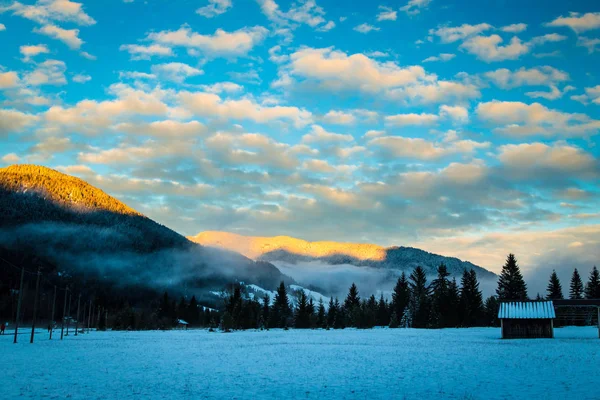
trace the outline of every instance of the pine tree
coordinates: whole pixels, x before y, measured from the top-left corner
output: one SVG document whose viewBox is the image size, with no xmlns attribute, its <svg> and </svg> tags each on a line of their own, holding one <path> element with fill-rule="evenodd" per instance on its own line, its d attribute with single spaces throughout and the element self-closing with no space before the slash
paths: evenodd
<svg viewBox="0 0 600 400">
<path fill-rule="evenodd" d="M 585 289 L 586 298 L 591 299 L 600 299 L 600 274 L 596 266 L 594 266 L 590 274 L 589 279 L 586 285 L 586 291 Z"/>
<path fill-rule="evenodd" d="M 315 307 L 314 302 L 312 297 L 308 300 L 307 311 L 309 322 L 309 327 L 311 328 L 315 328 L 316 326 L 316 322 Z"/>
<path fill-rule="evenodd" d="M 449 282 L 448 289 L 448 305 L 447 326 L 452 327 L 457 327 L 459 324 L 459 315 L 460 297 L 460 293 L 455 277 Z"/>
<path fill-rule="evenodd" d="M 334 328 L 335 323 L 337 314 L 337 308 L 333 297 L 331 297 L 329 302 L 327 316 L 327 327 L 332 328 Z"/>
<path fill-rule="evenodd" d="M 390 322 L 390 318 L 388 308 L 388 306 L 383 296 L 383 294 L 381 294 L 377 307 L 377 326 L 388 326 Z"/>
<path fill-rule="evenodd" d="M 408 281 L 405 273 L 403 271 L 400 277 L 399 277 L 395 286 L 393 290 L 391 307 L 392 311 L 396 313 L 398 320 L 401 321 L 406 309 L 409 305 L 410 299 L 410 290 Z"/>
<path fill-rule="evenodd" d="M 486 301 L 484 306 L 485 312 L 485 320 L 486 318 L 485 324 L 489 326 L 499 326 L 498 314 L 499 308 L 499 302 L 496 296 L 490 296 Z"/>
<path fill-rule="evenodd" d="M 263 298 L 262 311 L 262 318 L 264 326 L 265 329 L 269 329 L 270 315 L 270 297 L 267 293 Z"/>
<path fill-rule="evenodd" d="M 295 312 L 295 327 L 299 329 L 304 329 L 309 328 L 310 323 L 308 311 L 308 304 L 306 294 L 302 289 Z"/>
<path fill-rule="evenodd" d="M 410 309 L 412 321 L 412 326 L 416 328 L 425 328 L 428 326 L 430 314 L 430 298 L 429 300 L 430 291 L 427 282 L 426 273 L 422 267 L 418 266 L 413 271 L 410 276 L 410 280 L 409 284 L 411 291 L 411 296 Z"/>
<path fill-rule="evenodd" d="M 433 327 L 442 328 L 447 327 L 447 319 L 449 310 L 448 295 L 449 294 L 448 289 L 449 283 L 448 276 L 450 275 L 447 271 L 447 267 L 442 263 L 437 270 L 438 274 L 436 279 L 432 281 L 431 287 L 432 293 L 432 298 L 431 321 Z"/>
<path fill-rule="evenodd" d="M 562 286 L 558 277 L 555 270 L 553 270 L 550 279 L 549 283 L 547 287 L 547 299 L 552 300 L 563 299 Z"/>
<path fill-rule="evenodd" d="M 322 297 L 319 299 L 319 303 L 317 309 L 317 313 L 316 324 L 318 328 L 326 328 L 327 324 L 327 320 L 325 307 L 323 302 L 323 298 Z"/>
<path fill-rule="evenodd" d="M 230 313 L 226 311 L 227 312 L 224 312 L 222 318 L 221 316 L 220 329 L 224 332 L 230 332 L 233 328 L 234 321 Z"/>
<path fill-rule="evenodd" d="M 479 283 L 475 272 L 472 268 L 470 271 L 464 271 L 461 281 L 460 301 L 461 317 L 462 317 L 461 324 L 466 327 L 478 326 L 482 323 L 484 308 L 482 293 L 479 289 Z"/>
<path fill-rule="evenodd" d="M 200 322 L 199 313 L 199 309 L 197 301 L 194 295 L 192 297 L 188 306 L 188 310 L 185 320 L 191 325 L 198 325 Z"/>
<path fill-rule="evenodd" d="M 355 327 L 359 327 L 360 323 L 360 308 L 361 306 L 359 293 L 356 284 L 352 283 L 347 296 L 344 303 L 344 308 L 348 321 L 349 326 Z"/>
<path fill-rule="evenodd" d="M 284 283 L 282 281 L 277 290 L 275 297 L 273 306 L 271 312 L 271 319 L 270 323 L 274 327 L 284 328 L 289 326 L 289 319 L 291 315 L 291 311 L 287 295 L 287 291 Z"/>
<path fill-rule="evenodd" d="M 525 283 L 516 259 L 513 253 L 508 255 L 505 265 L 503 267 L 498 283 L 497 293 L 499 300 L 527 300 L 527 287 Z"/>
<path fill-rule="evenodd" d="M 377 324 L 378 308 L 378 304 L 376 299 L 374 295 L 371 295 L 366 303 L 366 307 L 364 309 L 364 328 L 373 328 Z"/>
<path fill-rule="evenodd" d="M 583 297 L 584 288 L 583 285 L 582 280 L 578 271 L 575 267 L 571 280 L 570 289 L 570 299 L 582 299 Z"/>
</svg>

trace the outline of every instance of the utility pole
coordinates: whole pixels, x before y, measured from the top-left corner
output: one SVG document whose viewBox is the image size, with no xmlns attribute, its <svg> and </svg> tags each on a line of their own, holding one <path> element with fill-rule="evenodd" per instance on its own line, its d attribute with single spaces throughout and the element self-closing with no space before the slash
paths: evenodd
<svg viewBox="0 0 600 400">
<path fill-rule="evenodd" d="M 22 301 L 23 289 L 24 278 L 25 270 L 23 267 L 21 273 L 20 285 L 18 301 L 17 306 L 17 312 L 15 322 L 14 342 L 12 343 L 16 344 L 17 342 L 17 338 L 18 330 L 20 315 Z"/>
<path fill-rule="evenodd" d="M 63 307 L 63 314 L 61 324 L 61 340 L 63 340 L 64 326 L 66 311 L 67 301 L 67 297 L 69 289 L 68 285 L 65 290 L 65 293 Z"/>
<path fill-rule="evenodd" d="M 78 334 L 79 318 L 80 314 L 80 310 L 81 292 L 78 297 L 77 313 L 76 320 L 76 327 L 75 336 L 79 335 Z"/>
<path fill-rule="evenodd" d="M 34 300 L 33 318 L 32 325 L 32 329 L 31 334 L 30 341 L 31 345 L 34 341 L 35 326 L 36 322 L 38 304 L 39 300 L 39 285 L 41 274 L 41 267 L 38 267 L 38 270 L 36 282 L 36 288 Z"/>
<path fill-rule="evenodd" d="M 51 341 L 54 326 L 55 308 L 56 302 L 57 288 L 55 284 L 54 288 L 54 292 L 53 301 L 51 318 L 50 325 L 50 331 L 49 338 Z"/>
<path fill-rule="evenodd" d="M 68 302 L 68 307 L 67 312 L 68 318 L 66 324 L 67 324 L 66 335 L 67 337 L 69 334 L 69 330 L 70 318 L 71 312 L 70 314 L 71 308 L 71 299 L 72 295 L 69 291 Z"/>
</svg>

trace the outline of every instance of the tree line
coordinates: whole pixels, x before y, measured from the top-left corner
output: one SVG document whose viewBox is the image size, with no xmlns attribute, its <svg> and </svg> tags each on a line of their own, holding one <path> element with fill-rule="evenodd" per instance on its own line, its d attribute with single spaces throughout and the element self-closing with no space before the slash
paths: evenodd
<svg viewBox="0 0 600 400">
<path fill-rule="evenodd" d="M 241 285 L 235 285 L 226 299 L 219 327 L 224 331 L 240 329 L 294 328 L 301 329 L 311 328 L 342 329 L 346 327 L 369 328 L 377 326 L 427 328 L 499 326 L 497 315 L 500 302 L 511 300 L 528 300 L 527 286 L 514 255 L 509 254 L 500 274 L 496 293 L 484 300 L 476 272 L 472 270 L 465 270 L 459 282 L 450 276 L 444 263 L 438 267 L 436 278 L 429 282 L 423 267 L 416 267 L 408 276 L 403 272 L 396 282 L 389 300 L 381 294 L 378 299 L 373 295 L 362 297 L 357 286 L 352 284 L 345 299 L 331 298 L 326 306 L 321 298 L 317 303 L 302 290 L 299 294 L 295 306 L 290 302 L 286 287 L 282 281 L 272 300 L 268 294 L 261 299 L 243 297 Z M 595 266 L 585 287 L 577 270 L 574 271 L 571 283 L 570 298 L 600 298 L 600 276 Z M 561 284 L 553 270 L 545 299 L 563 298 Z M 538 293 L 537 299 L 543 299 Z"/>
</svg>

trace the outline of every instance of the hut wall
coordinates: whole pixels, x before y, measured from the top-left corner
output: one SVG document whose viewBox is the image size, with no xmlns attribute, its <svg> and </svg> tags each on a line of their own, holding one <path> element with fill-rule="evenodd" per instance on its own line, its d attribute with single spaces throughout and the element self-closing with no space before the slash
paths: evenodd
<svg viewBox="0 0 600 400">
<path fill-rule="evenodd" d="M 553 338 L 553 330 L 552 319 L 502 319 L 502 337 L 507 339 L 516 338 Z"/>
</svg>

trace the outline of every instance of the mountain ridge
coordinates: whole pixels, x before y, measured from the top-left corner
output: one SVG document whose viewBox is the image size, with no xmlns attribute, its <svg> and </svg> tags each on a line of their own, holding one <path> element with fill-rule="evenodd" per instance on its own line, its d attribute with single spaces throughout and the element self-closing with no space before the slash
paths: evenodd
<svg viewBox="0 0 600 400">
<path fill-rule="evenodd" d="M 308 241 L 287 236 L 266 237 L 262 236 L 247 236 L 234 233 L 218 231 L 206 231 L 187 238 L 192 241 L 207 246 L 223 248 L 236 251 L 252 259 L 273 262 L 285 262 L 294 264 L 300 262 L 321 261 L 330 264 L 350 264 L 367 267 L 393 269 L 410 270 L 418 265 L 424 267 L 429 274 L 433 274 L 442 261 L 446 264 L 450 273 L 457 276 L 465 269 L 473 269 L 484 277 L 495 277 L 494 273 L 484 268 L 467 261 L 428 252 L 414 247 L 396 246 L 385 247 L 374 244 L 327 241 Z"/>
</svg>

